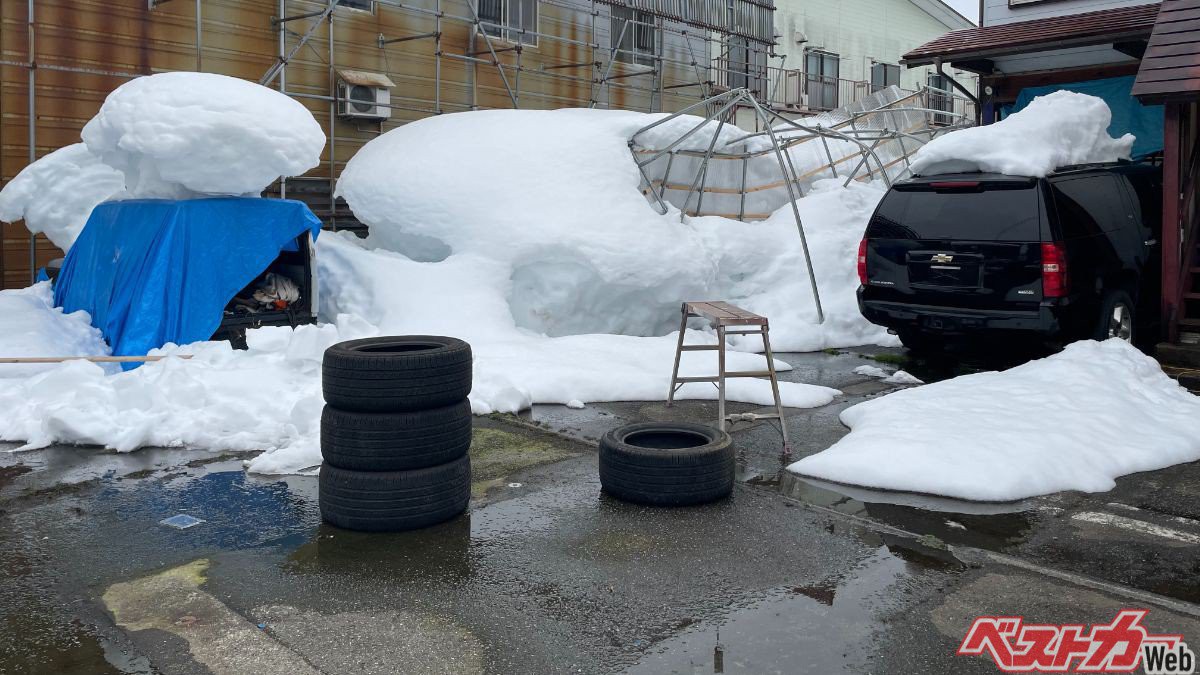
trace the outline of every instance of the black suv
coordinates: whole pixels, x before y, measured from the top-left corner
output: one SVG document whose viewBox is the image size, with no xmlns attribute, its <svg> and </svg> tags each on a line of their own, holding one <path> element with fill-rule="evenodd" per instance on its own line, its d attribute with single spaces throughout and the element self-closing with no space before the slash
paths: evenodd
<svg viewBox="0 0 1200 675">
<path fill-rule="evenodd" d="M 891 329 L 910 350 L 935 350 L 961 338 L 1033 336 L 1044 342 L 1061 344 L 1080 339 L 1153 337 L 1147 321 L 1156 316 L 1160 293 L 1161 168 L 1140 164 L 1120 163 L 1062 168 L 1043 179 L 977 172 L 914 178 L 895 183 L 874 211 L 858 253 L 859 307 L 867 320 Z"/>
</svg>

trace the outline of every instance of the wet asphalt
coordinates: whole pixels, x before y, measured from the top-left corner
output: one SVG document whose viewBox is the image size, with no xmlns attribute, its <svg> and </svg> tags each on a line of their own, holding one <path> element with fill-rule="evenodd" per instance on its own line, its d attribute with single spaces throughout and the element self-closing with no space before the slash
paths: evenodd
<svg viewBox="0 0 1200 675">
<path fill-rule="evenodd" d="M 787 462 L 823 449 L 846 433 L 837 416 L 843 408 L 894 388 L 850 371 L 879 358 L 931 380 L 994 365 L 994 361 L 907 362 L 901 350 L 858 349 L 780 356 L 795 367 L 783 378 L 837 387 L 846 394 L 821 409 L 788 411 L 792 456 L 784 458 L 778 432 L 764 421 L 733 432 L 739 449 L 738 485 L 731 499 L 698 508 L 657 509 L 625 504 L 600 493 L 595 438 L 617 424 L 652 419 L 713 421 L 714 402 L 595 404 L 580 410 L 541 405 L 524 415 L 477 418 L 476 493 L 468 515 L 412 534 L 362 535 L 320 524 L 314 477 L 261 477 L 244 474 L 241 457 L 195 449 L 147 449 L 127 454 L 64 446 L 0 457 L 0 672 L 67 673 L 296 673 L 998 673 L 989 660 L 954 655 L 972 617 L 1016 614 L 1037 622 L 1106 623 L 1123 607 L 1147 607 L 1150 630 L 1183 634 L 1195 647 L 1200 638 L 1200 462 L 1126 477 L 1109 494 L 1062 493 L 1011 504 L 981 504 L 814 484 L 780 471 Z M 158 521 L 183 512 L 206 521 L 185 531 L 164 527 Z M 732 413 L 756 408 L 732 403 Z"/>
</svg>

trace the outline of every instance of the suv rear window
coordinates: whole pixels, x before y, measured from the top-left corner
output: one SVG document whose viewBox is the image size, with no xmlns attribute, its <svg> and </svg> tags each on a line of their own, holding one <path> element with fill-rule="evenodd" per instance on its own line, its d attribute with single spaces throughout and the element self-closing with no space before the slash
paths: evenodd
<svg viewBox="0 0 1200 675">
<path fill-rule="evenodd" d="M 1018 183 L 1012 186 L 986 186 L 981 190 L 949 190 L 939 191 L 927 186 L 906 186 L 889 191 L 880 204 L 868 228 L 867 237 L 885 239 L 921 239 L 1032 242 L 1041 240 L 1039 193 L 1035 184 Z"/>
</svg>

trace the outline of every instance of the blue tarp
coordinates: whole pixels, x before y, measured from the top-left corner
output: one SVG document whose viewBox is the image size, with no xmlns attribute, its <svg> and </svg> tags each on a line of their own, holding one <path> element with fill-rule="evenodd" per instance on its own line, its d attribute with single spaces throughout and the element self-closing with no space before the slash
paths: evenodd
<svg viewBox="0 0 1200 675">
<path fill-rule="evenodd" d="M 1162 151 L 1164 146 L 1164 106 L 1144 106 L 1130 94 L 1136 77 L 1128 76 L 1064 84 L 1030 87 L 1021 90 L 1014 104 L 1006 110 L 1006 114 L 1019 111 L 1028 105 L 1035 97 L 1061 90 L 1065 90 L 1095 96 L 1104 99 L 1112 112 L 1112 119 L 1108 131 L 1111 136 L 1118 137 L 1126 133 L 1132 133 L 1136 138 L 1132 154 L 1135 159 L 1151 153 Z"/>
<path fill-rule="evenodd" d="M 187 200 L 135 200 L 104 203 L 96 207 L 67 255 L 55 285 L 55 303 L 67 312 L 86 310 L 116 355 L 142 355 L 167 343 L 185 344 L 210 338 L 222 321 L 224 309 L 235 294 L 255 279 L 287 246 L 295 250 L 294 239 L 308 230 L 315 239 L 322 224 L 304 203 L 291 200 L 228 197 Z"/>
</svg>

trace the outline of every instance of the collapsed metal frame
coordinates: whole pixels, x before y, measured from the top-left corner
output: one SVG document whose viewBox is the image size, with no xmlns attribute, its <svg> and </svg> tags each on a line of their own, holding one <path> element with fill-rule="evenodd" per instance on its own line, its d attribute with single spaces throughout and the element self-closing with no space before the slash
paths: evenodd
<svg viewBox="0 0 1200 675">
<path fill-rule="evenodd" d="M 797 170 L 788 149 L 819 138 L 828 162 L 809 173 L 830 171 L 835 178 L 841 178 L 836 166 L 849 158 L 835 159 L 828 143 L 830 139 L 846 142 L 858 148 L 859 161 L 845 177 L 844 186 L 855 180 L 873 180 L 877 175 L 889 188 L 892 181 L 889 170 L 903 160 L 905 166 L 896 172 L 898 177 L 910 172 L 909 155 L 937 135 L 971 125 L 964 114 L 959 121 L 943 126 L 923 125 L 923 129 L 879 128 L 859 128 L 858 122 L 869 116 L 890 116 L 895 122 L 898 112 L 916 112 L 925 115 L 957 115 L 940 109 L 911 105 L 912 101 L 942 92 L 938 90 L 922 91 L 905 97 L 881 108 L 850 114 L 847 119 L 832 126 L 805 124 L 786 117 L 760 104 L 748 89 L 740 88 L 702 100 L 641 128 L 631 136 L 628 144 L 648 195 L 653 198 L 661 214 L 665 215 L 671 211 L 665 198 L 674 159 L 679 154 L 701 159 L 679 209 L 681 222 L 690 215 L 701 215 L 709 164 L 715 158 L 742 161 L 738 220 L 745 220 L 746 181 L 749 159 L 771 155 L 775 156 L 799 236 L 819 324 L 824 322 L 824 313 L 806 236 L 797 201 L 802 195 L 801 185 L 804 177 Z M 662 149 L 643 149 L 637 141 L 642 134 L 701 109 L 711 111 Z M 752 111 L 758 131 L 745 133 L 718 145 L 725 126 L 731 124 L 739 109 Z M 715 122 L 716 128 L 704 151 L 680 148 L 684 142 Z M 877 151 L 881 143 L 895 141 L 900 147 L 899 158 L 884 163 Z M 668 158 L 662 180 L 653 180 L 645 168 L 664 157 Z M 763 136 L 770 140 L 770 148 L 750 151 L 747 141 Z M 694 194 L 696 198 L 695 212 L 687 211 Z M 903 144 L 905 139 L 914 141 L 911 150 Z M 742 145 L 741 152 L 729 149 Z"/>
</svg>

